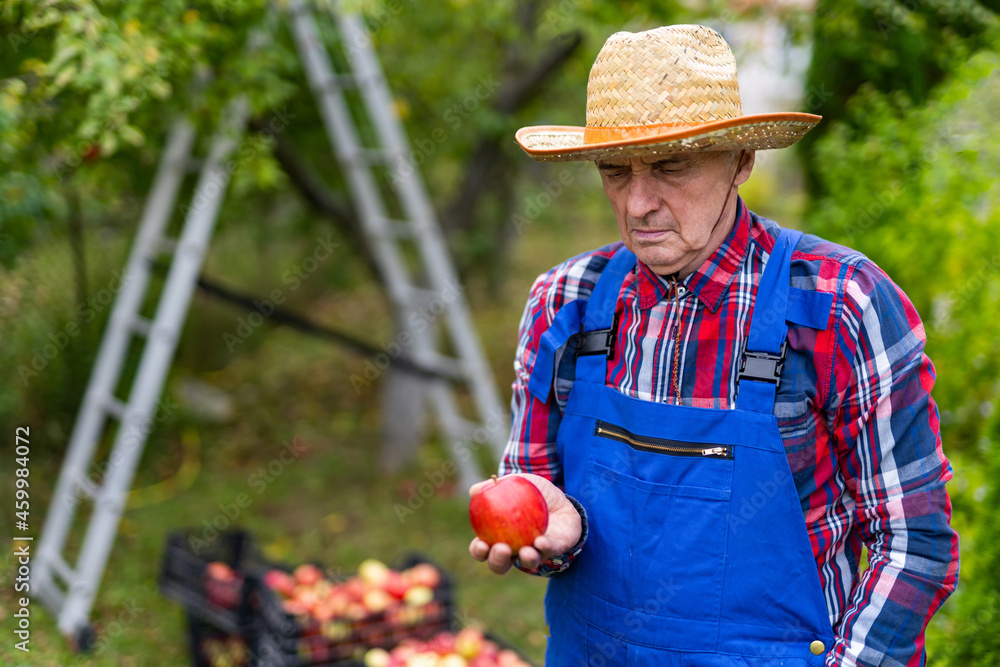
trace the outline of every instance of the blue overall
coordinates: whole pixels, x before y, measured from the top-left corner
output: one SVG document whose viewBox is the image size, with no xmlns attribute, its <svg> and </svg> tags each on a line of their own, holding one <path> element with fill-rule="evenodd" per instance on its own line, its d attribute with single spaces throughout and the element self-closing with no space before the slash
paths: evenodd
<svg viewBox="0 0 1000 667">
<path fill-rule="evenodd" d="M 607 358 L 600 353 L 576 357 L 576 374 L 557 436 L 558 454 L 563 466 L 566 493 L 578 499 L 587 510 L 590 530 L 587 544 L 570 569 L 550 580 L 545 603 L 550 635 L 546 663 L 550 667 L 619 665 L 669 667 L 800 667 L 822 665 L 834 639 L 801 507 L 773 411 L 777 383 L 741 376 L 735 410 L 699 408 L 639 400 L 605 385 Z M 574 333 L 613 330 L 612 323 L 624 277 L 635 266 L 636 257 L 623 246 L 607 264 L 589 300 L 576 300 L 562 308 L 543 337 L 529 389 L 545 401 L 552 381 L 552 356 Z M 744 359 L 752 365 L 781 355 L 786 335 L 790 256 L 802 233 L 783 229 L 766 264 L 757 293 Z M 755 512 L 736 512 L 748 501 Z"/>
</svg>

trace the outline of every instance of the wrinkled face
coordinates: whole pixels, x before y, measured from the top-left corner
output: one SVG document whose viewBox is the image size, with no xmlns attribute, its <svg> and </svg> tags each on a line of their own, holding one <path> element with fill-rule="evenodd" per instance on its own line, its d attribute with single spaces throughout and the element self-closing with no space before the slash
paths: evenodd
<svg viewBox="0 0 1000 667">
<path fill-rule="evenodd" d="M 606 194 L 612 206 L 625 246 L 658 274 L 665 275 L 677 272 L 683 277 L 698 268 L 722 242 L 733 227 L 736 209 L 736 186 L 745 182 L 750 175 L 754 161 L 754 152 L 707 151 L 673 156 L 649 156 L 598 160 L 597 164 Z"/>
</svg>

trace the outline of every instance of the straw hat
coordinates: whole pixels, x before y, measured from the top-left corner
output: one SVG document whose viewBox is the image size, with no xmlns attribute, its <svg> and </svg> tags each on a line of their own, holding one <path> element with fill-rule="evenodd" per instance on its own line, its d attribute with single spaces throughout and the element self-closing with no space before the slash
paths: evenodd
<svg viewBox="0 0 1000 667">
<path fill-rule="evenodd" d="M 743 115 L 735 59 L 730 48 L 720 34 L 708 27 L 697 25 L 673 25 L 637 33 L 619 32 L 609 37 L 591 69 L 587 90 L 587 127 L 561 126 L 536 126 L 519 129 L 515 140 L 528 155 L 539 161 L 591 160 L 655 153 L 672 153 L 696 150 L 756 150 L 789 147 L 820 121 L 820 116 L 803 113 L 775 113 Z"/>
</svg>

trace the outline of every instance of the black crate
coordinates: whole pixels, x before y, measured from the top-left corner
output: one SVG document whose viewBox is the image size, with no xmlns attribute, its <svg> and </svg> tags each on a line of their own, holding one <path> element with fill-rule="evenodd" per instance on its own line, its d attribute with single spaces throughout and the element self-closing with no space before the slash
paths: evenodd
<svg viewBox="0 0 1000 667">
<path fill-rule="evenodd" d="M 233 634 L 220 629 L 190 611 L 187 614 L 189 648 L 193 667 L 250 667 L 248 638 L 242 633 Z"/>
<path fill-rule="evenodd" d="M 402 571 L 420 563 L 430 563 L 441 574 L 441 584 L 435 589 L 433 601 L 422 607 L 408 607 L 405 612 L 384 612 L 353 621 L 339 618 L 322 625 L 312 619 L 298 618 L 284 610 L 279 595 L 262 584 L 260 571 L 252 579 L 251 605 L 258 620 L 251 649 L 255 657 L 255 667 L 291 667 L 349 665 L 362 658 L 366 650 L 373 647 L 391 648 L 407 637 L 427 638 L 452 626 L 454 615 L 454 589 L 452 579 L 444 569 L 418 554 L 409 554 L 398 561 L 392 569 Z"/>
<path fill-rule="evenodd" d="M 234 635 L 246 632 L 252 622 L 248 601 L 248 594 L 252 586 L 248 571 L 258 569 L 263 561 L 255 552 L 249 534 L 241 530 L 223 531 L 211 540 L 203 540 L 201 529 L 174 531 L 168 537 L 160 573 L 159 584 L 162 594 L 180 603 L 188 612 L 223 632 Z M 239 579 L 224 583 L 209 579 L 206 575 L 208 564 L 216 561 L 224 563 L 237 572 Z"/>
</svg>

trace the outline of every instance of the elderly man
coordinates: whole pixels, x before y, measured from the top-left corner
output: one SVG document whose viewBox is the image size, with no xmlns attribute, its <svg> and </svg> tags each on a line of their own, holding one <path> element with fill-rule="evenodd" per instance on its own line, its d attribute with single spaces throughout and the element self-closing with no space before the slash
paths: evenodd
<svg viewBox="0 0 1000 667">
<path fill-rule="evenodd" d="M 958 551 L 945 484 L 952 472 L 942 451 L 923 326 L 909 299 L 874 263 L 853 250 L 780 226 L 749 211 L 736 192 L 753 169 L 755 150 L 789 147 L 821 119 L 801 112 L 742 116 L 734 57 L 720 34 L 701 26 L 673 26 L 609 37 L 589 74 L 586 127 L 525 127 L 516 134 L 520 146 L 536 160 L 595 160 L 623 241 L 571 258 L 536 279 L 523 316 L 515 367 L 512 432 L 500 473 L 524 475 L 542 491 L 550 508 L 549 529 L 515 555 L 507 545 L 473 540 L 469 552 L 501 575 L 512 566 L 550 578 L 547 595 L 548 665 L 635 665 L 721 667 L 924 665 L 924 626 L 957 584 Z"/>
</svg>

